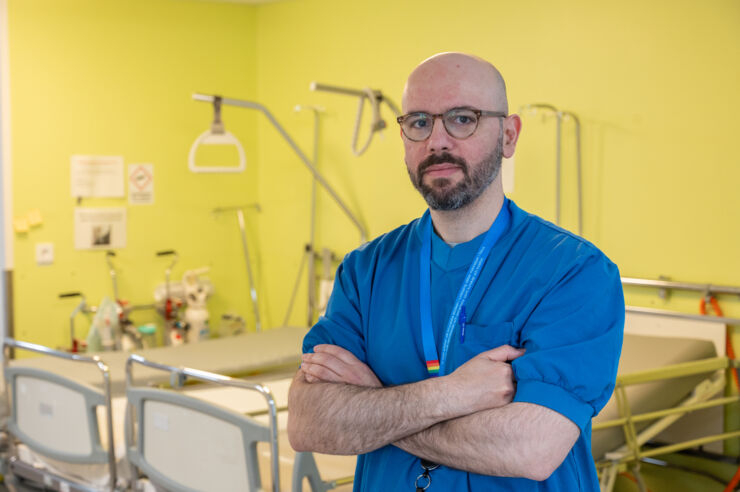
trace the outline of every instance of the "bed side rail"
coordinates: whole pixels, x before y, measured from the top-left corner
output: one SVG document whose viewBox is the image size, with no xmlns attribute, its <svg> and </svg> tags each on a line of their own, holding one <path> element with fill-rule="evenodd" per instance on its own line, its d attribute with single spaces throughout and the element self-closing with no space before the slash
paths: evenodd
<svg viewBox="0 0 740 492">
<path fill-rule="evenodd" d="M 177 492 L 191 492 L 192 489 L 178 482 L 159 470 L 146 459 L 144 445 L 146 437 L 144 435 L 145 426 L 140 423 L 148 405 L 172 405 L 208 416 L 236 427 L 240 431 L 246 460 L 250 490 L 262 490 L 256 454 L 256 442 L 261 441 L 270 443 L 272 483 L 274 492 L 280 492 L 279 477 L 279 467 L 277 413 L 276 403 L 271 391 L 265 386 L 205 371 L 184 367 L 177 367 L 156 363 L 134 354 L 128 357 L 126 368 L 127 396 L 129 400 L 126 408 L 125 433 L 127 456 L 131 463 L 169 490 Z M 133 365 L 140 365 L 170 373 L 171 387 L 178 388 L 190 380 L 205 382 L 259 392 L 264 397 L 268 410 L 269 426 L 265 426 L 244 415 L 193 397 L 162 389 L 133 387 Z M 160 427 L 168 426 L 163 417 L 159 423 Z"/>
<path fill-rule="evenodd" d="M 88 356 L 63 352 L 33 343 L 21 341 L 6 337 L 3 341 L 4 359 L 3 370 L 8 390 L 10 410 L 8 424 L 8 431 L 34 450 L 53 459 L 73 463 L 108 463 L 110 478 L 110 489 L 115 490 L 117 480 L 111 399 L 110 375 L 108 366 L 97 356 Z M 57 411 L 58 400 L 53 402 L 46 400 L 44 395 L 39 394 L 37 399 L 26 402 L 20 398 L 19 390 L 26 396 L 33 396 L 33 389 L 28 386 L 34 381 L 41 381 L 49 385 L 47 389 L 52 388 L 66 394 L 81 397 L 84 406 L 90 441 L 89 448 L 71 453 L 40 440 L 37 436 L 30 435 L 23 420 L 29 418 L 28 409 L 21 418 L 18 406 L 28 403 L 35 407 L 39 415 L 51 419 Z M 58 374 L 40 369 L 10 365 L 9 352 L 13 349 L 19 349 L 62 359 L 95 366 L 100 371 L 103 382 L 103 391 L 66 378 Z M 98 406 L 104 406 L 108 444 L 107 449 L 102 448 L 98 419 L 96 410 Z M 17 459 L 12 461 L 17 469 L 23 469 L 22 463 Z"/>
</svg>

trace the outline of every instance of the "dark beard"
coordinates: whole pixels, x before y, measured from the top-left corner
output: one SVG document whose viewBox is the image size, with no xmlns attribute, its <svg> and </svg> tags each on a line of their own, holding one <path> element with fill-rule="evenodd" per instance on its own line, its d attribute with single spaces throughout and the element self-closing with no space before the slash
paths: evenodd
<svg viewBox="0 0 740 492">
<path fill-rule="evenodd" d="M 503 135 L 500 133 L 496 148 L 488 155 L 470 172 L 470 167 L 464 159 L 445 153 L 432 155 L 420 163 L 415 176 L 408 172 L 411 180 L 415 187 L 422 195 L 431 209 L 446 211 L 459 209 L 476 200 L 496 178 L 500 172 L 502 160 L 502 149 Z M 450 163 L 458 165 L 461 169 L 464 176 L 462 180 L 453 186 L 448 178 L 437 178 L 428 184 L 423 182 L 424 171 L 431 166 L 439 163 Z"/>
</svg>

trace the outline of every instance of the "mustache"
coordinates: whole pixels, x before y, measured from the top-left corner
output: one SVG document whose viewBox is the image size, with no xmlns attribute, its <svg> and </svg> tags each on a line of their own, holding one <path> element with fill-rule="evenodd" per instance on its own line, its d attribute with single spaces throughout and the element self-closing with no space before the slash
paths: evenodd
<svg viewBox="0 0 740 492">
<path fill-rule="evenodd" d="M 417 169 L 417 172 L 419 176 L 425 172 L 430 167 L 437 164 L 448 163 L 459 165 L 466 174 L 468 167 L 467 162 L 463 158 L 455 156 L 447 152 L 444 152 L 440 154 L 433 154 L 429 156 L 420 163 Z"/>
</svg>

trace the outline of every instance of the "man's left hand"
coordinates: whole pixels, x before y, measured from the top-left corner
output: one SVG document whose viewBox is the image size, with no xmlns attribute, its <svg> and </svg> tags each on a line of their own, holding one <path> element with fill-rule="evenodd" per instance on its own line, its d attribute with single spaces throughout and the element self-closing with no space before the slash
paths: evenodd
<svg viewBox="0 0 740 492">
<path fill-rule="evenodd" d="M 336 345 L 326 344 L 319 344 L 314 347 L 314 353 L 303 354 L 301 369 L 304 373 L 309 383 L 322 382 L 343 383 L 367 387 L 382 387 L 382 385 L 372 370 L 365 364 L 358 359 L 349 351 Z"/>
</svg>

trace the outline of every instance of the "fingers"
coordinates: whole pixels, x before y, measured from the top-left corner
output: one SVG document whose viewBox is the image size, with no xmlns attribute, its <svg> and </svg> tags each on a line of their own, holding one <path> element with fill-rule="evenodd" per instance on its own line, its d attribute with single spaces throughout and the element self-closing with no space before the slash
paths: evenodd
<svg viewBox="0 0 740 492">
<path fill-rule="evenodd" d="M 345 382 L 341 375 L 325 365 L 320 364 L 307 361 L 304 360 L 301 365 L 301 370 L 305 373 L 306 379 L 309 383 L 320 382 L 329 382 L 338 383 Z"/>
<path fill-rule="evenodd" d="M 382 385 L 372 370 L 349 351 L 337 346 L 326 344 L 314 346 L 314 353 L 302 354 L 302 368 L 306 374 L 325 382 L 342 383 L 372 387 L 381 387 Z M 307 378 L 308 382 L 313 382 Z"/>
<path fill-rule="evenodd" d="M 509 345 L 503 345 L 490 350 L 483 352 L 479 355 L 494 361 L 504 362 L 513 360 L 523 355 L 527 351 L 523 348 L 515 348 Z"/>
<path fill-rule="evenodd" d="M 336 345 L 326 344 L 321 344 L 314 346 L 314 353 L 323 353 L 328 354 L 339 359 L 344 362 L 348 364 L 353 364 L 361 362 L 351 352 L 343 348 Z"/>
</svg>

